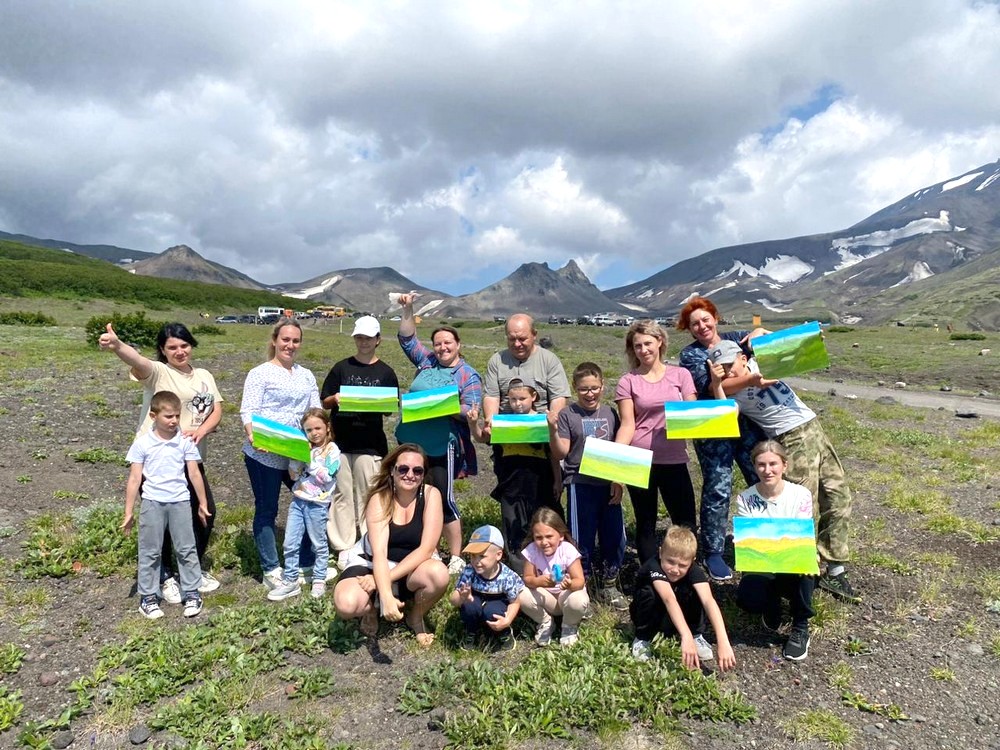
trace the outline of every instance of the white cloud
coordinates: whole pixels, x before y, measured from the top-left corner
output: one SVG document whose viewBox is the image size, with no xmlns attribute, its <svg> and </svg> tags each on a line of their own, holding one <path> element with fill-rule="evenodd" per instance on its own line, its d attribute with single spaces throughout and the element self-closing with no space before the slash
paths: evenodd
<svg viewBox="0 0 1000 750">
<path fill-rule="evenodd" d="M 495 0 L 463 3 L 253 2 L 234 7 L 180 0 L 167 6 L 99 0 L 83 4 L 35 0 L 8 5 L 0 30 L 0 229 L 85 243 L 111 243 L 155 252 L 183 241 L 207 256 L 268 282 L 300 280 L 354 265 L 391 265 L 430 287 L 461 293 L 494 281 L 525 259 L 560 265 L 573 256 L 605 286 L 625 283 L 715 246 L 844 228 L 920 187 L 956 176 L 998 158 L 1000 91 L 991 81 L 1000 64 L 1000 14 L 996 4 L 971 0 L 917 0 L 913 2 L 731 3 L 536 4 Z"/>
</svg>

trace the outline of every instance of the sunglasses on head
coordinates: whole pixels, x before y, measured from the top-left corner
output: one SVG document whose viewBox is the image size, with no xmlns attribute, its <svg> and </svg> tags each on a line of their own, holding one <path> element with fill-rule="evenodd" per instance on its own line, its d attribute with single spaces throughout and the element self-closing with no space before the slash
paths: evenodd
<svg viewBox="0 0 1000 750">
<path fill-rule="evenodd" d="M 424 475 L 425 471 L 424 467 L 416 466 L 412 467 L 408 465 L 398 464 L 393 468 L 398 476 L 405 476 L 411 473 L 416 477 L 421 477 Z"/>
</svg>

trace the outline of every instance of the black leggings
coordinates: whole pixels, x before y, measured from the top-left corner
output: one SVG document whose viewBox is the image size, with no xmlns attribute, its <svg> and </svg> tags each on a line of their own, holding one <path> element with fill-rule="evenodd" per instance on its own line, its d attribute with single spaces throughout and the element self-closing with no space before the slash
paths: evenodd
<svg viewBox="0 0 1000 750">
<path fill-rule="evenodd" d="M 693 532 L 696 528 L 695 500 L 693 488 L 687 464 L 653 464 L 651 468 L 650 479 L 648 488 L 629 486 L 629 495 L 634 509 L 636 528 L 636 546 L 640 564 L 656 556 L 658 549 L 656 534 L 657 508 L 657 492 L 661 496 L 670 517 L 672 524 L 688 526 Z"/>
</svg>

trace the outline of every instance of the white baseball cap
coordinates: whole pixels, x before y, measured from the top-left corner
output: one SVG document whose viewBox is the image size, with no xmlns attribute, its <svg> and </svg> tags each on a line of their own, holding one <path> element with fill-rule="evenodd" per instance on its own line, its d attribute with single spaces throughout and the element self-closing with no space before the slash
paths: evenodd
<svg viewBox="0 0 1000 750">
<path fill-rule="evenodd" d="M 362 316 L 356 320 L 352 336 L 356 336 L 360 335 L 373 338 L 381 336 L 380 325 L 378 320 L 372 316 Z"/>
</svg>

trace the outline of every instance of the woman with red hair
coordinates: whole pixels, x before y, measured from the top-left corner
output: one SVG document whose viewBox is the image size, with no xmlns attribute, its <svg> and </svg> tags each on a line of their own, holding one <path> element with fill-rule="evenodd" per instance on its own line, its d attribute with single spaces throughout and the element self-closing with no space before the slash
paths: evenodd
<svg viewBox="0 0 1000 750">
<path fill-rule="evenodd" d="M 733 477 L 732 466 L 735 459 L 749 487 L 758 481 L 750 455 L 753 445 L 766 438 L 757 426 L 741 415 L 739 421 L 741 434 L 739 438 L 694 440 L 693 444 L 700 464 L 703 479 L 700 512 L 700 532 L 699 547 L 710 575 L 715 581 L 732 579 L 732 572 L 723 558 Z M 694 297 L 681 309 L 677 329 L 689 331 L 695 340 L 680 352 L 679 364 L 691 373 L 699 399 L 712 399 L 707 351 L 723 340 L 730 340 L 744 345 L 749 338 L 768 332 L 762 328 L 722 333 L 718 332 L 719 315 L 716 306 L 708 298 Z M 726 392 L 734 392 L 750 384 L 748 378 L 737 378 L 725 381 Z"/>
</svg>

